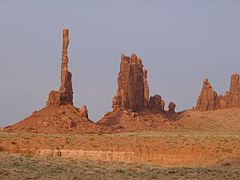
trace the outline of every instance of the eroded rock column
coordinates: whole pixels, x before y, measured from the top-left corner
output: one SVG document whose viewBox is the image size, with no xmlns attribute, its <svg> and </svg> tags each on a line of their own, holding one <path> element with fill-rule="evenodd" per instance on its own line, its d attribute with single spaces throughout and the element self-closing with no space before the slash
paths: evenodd
<svg viewBox="0 0 240 180">
<path fill-rule="evenodd" d="M 123 55 L 121 57 L 120 71 L 118 77 L 118 87 L 117 94 L 113 99 L 113 109 L 130 109 L 134 111 L 138 111 L 142 110 L 146 107 L 149 97 L 149 90 L 147 82 L 147 71 L 144 71 L 143 68 L 142 60 L 134 54 L 133 53 L 130 57 Z"/>
<path fill-rule="evenodd" d="M 63 32 L 63 39 L 62 52 L 62 56 L 61 73 L 61 81 L 60 92 L 61 96 L 60 102 L 61 100 L 61 105 L 70 104 L 72 105 L 73 103 L 73 98 L 72 81 L 72 76 L 71 72 L 68 71 L 68 54 L 69 36 L 69 31 L 68 29 L 64 29 Z"/>
<path fill-rule="evenodd" d="M 205 79 L 203 83 L 203 86 L 200 94 L 198 98 L 197 104 L 195 109 L 198 110 L 203 111 L 210 110 L 214 110 L 216 109 L 217 99 L 217 94 L 213 89 L 209 81 L 207 80 L 209 79 Z"/>
<path fill-rule="evenodd" d="M 71 72 L 68 71 L 68 54 L 69 36 L 69 31 L 68 29 L 64 29 L 63 32 L 63 36 L 62 53 L 61 72 L 61 83 L 60 90 L 58 91 L 52 91 L 49 93 L 49 97 L 47 102 L 47 106 L 55 106 L 66 105 L 68 104 L 73 105 L 73 97 L 72 80 L 72 76 Z"/>
</svg>

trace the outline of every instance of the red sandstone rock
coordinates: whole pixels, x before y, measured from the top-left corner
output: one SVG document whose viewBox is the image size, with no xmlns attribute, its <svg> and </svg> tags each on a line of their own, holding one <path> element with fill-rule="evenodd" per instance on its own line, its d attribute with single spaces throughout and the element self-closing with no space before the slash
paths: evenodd
<svg viewBox="0 0 240 180">
<path fill-rule="evenodd" d="M 143 71 L 143 77 L 144 91 L 144 104 L 146 108 L 148 106 L 149 98 L 149 88 L 147 80 L 147 71 L 145 68 Z"/>
<path fill-rule="evenodd" d="M 169 108 L 168 113 L 175 113 L 176 104 L 174 102 L 170 102 L 168 108 Z"/>
<path fill-rule="evenodd" d="M 39 111 L 35 111 L 32 115 L 21 121 L 11 126 L 4 128 L 5 131 L 12 132 L 23 132 L 46 133 L 63 133 L 74 132 L 78 133 L 87 132 L 96 132 L 100 131 L 94 123 L 88 119 L 88 111 L 86 106 L 81 107 L 83 108 L 78 109 L 73 106 L 73 96 L 72 83 L 71 79 L 72 75 L 68 70 L 68 52 L 67 50 L 69 42 L 69 30 L 65 29 L 63 31 L 62 63 L 61 66 L 61 85 L 59 91 L 52 91 L 49 93 L 49 97 L 47 102 L 47 106 Z"/>
<path fill-rule="evenodd" d="M 149 98 L 149 90 L 147 82 L 147 71 L 144 71 L 143 68 L 142 60 L 134 54 L 131 55 L 133 56 L 129 57 L 122 55 L 121 59 L 120 70 L 118 77 L 118 87 L 117 94 L 113 99 L 113 109 L 126 109 L 136 111 L 140 111 L 144 109 L 145 108 Z"/>
<path fill-rule="evenodd" d="M 88 118 L 88 110 L 86 106 L 85 105 L 79 109 L 80 117 L 83 118 Z"/>
<path fill-rule="evenodd" d="M 49 98 L 47 102 L 47 106 L 53 105 L 56 106 L 62 105 L 66 105 L 68 104 L 73 105 L 73 97 L 72 80 L 72 76 L 71 72 L 68 71 L 68 53 L 69 37 L 69 31 L 68 29 L 64 29 L 63 32 L 63 38 L 62 55 L 61 74 L 61 82 L 60 91 L 51 91 L 49 95 Z"/>
<path fill-rule="evenodd" d="M 49 93 L 49 97 L 47 102 L 47 106 L 60 106 L 61 102 L 60 104 L 60 92 L 58 91 L 52 91 Z"/>
<path fill-rule="evenodd" d="M 221 95 L 217 97 L 217 100 L 216 109 L 222 109 L 227 108 L 227 105 L 226 100 L 224 96 Z"/>
<path fill-rule="evenodd" d="M 231 93 L 235 93 L 239 94 L 240 92 L 240 78 L 239 74 L 233 74 L 231 77 L 230 91 Z"/>
<path fill-rule="evenodd" d="M 204 111 L 208 110 L 212 110 L 216 109 L 217 99 L 217 94 L 213 89 L 211 85 L 208 80 L 209 79 L 205 79 L 203 83 L 203 86 L 197 102 L 197 105 L 195 109 L 197 110 Z"/>
<path fill-rule="evenodd" d="M 165 104 L 164 99 L 163 101 L 160 95 L 153 95 L 155 96 L 150 97 L 150 99 L 148 103 L 148 108 L 158 110 L 162 112 L 164 112 L 164 108 Z"/>
<path fill-rule="evenodd" d="M 231 76 L 230 91 L 227 91 L 224 96 L 221 95 L 219 96 L 215 93 L 207 82 L 206 82 L 200 95 L 198 101 L 196 108 L 196 110 L 204 110 L 202 111 L 209 110 L 221 109 L 230 108 L 239 108 L 240 106 L 240 78 L 238 74 L 234 74 Z"/>
</svg>

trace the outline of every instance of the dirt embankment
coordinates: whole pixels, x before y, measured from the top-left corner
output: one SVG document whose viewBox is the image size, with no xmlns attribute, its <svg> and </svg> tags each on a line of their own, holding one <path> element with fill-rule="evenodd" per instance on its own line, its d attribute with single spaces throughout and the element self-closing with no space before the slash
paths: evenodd
<svg viewBox="0 0 240 180">
<path fill-rule="evenodd" d="M 0 151 L 6 151 L 12 153 L 19 153 L 37 155 L 67 157 L 83 160 L 104 161 L 117 161 L 131 163 L 149 163 L 168 167 L 173 166 L 183 166 L 187 167 L 204 166 L 209 166 L 217 164 L 232 163 L 240 163 L 240 134 L 215 134 L 199 132 L 147 132 L 143 133 L 130 133 L 107 135 L 51 135 L 29 134 L 0 133 Z"/>
</svg>

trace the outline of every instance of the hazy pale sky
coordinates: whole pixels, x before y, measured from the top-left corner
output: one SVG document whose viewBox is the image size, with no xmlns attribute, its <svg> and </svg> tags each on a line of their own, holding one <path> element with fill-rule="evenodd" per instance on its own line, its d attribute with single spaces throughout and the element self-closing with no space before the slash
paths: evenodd
<svg viewBox="0 0 240 180">
<path fill-rule="evenodd" d="M 95 121 L 101 118 L 105 112 L 111 110 L 112 97 L 116 94 L 117 86 L 117 76 L 119 69 L 120 57 L 122 53 L 129 55 L 135 53 L 142 58 L 145 67 L 148 71 L 148 79 L 151 95 L 160 94 L 166 102 L 172 101 L 176 102 L 178 111 L 189 108 L 195 105 L 204 78 L 208 77 L 217 92 L 223 94 L 229 87 L 229 77 L 234 72 L 240 73 L 240 0 L 234 0 L 93 0 L 43 0 L 39 1 L 25 0 L 0 0 L 0 84 L 0 126 L 11 124 L 23 119 L 29 115 L 35 110 L 44 107 L 50 90 L 58 89 L 60 84 L 60 75 L 62 28 L 70 28 L 69 62 L 69 68 L 73 75 L 74 101 L 76 107 L 86 104 L 89 110 L 90 118 Z"/>
</svg>

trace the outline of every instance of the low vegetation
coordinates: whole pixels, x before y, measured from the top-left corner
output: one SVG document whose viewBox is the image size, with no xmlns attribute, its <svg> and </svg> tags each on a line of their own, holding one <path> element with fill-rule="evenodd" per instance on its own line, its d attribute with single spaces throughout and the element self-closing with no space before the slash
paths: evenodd
<svg viewBox="0 0 240 180">
<path fill-rule="evenodd" d="M 229 167 L 228 164 L 220 167 L 198 168 L 163 168 L 163 167 L 144 164 L 134 164 L 114 163 L 82 161 L 79 161 L 71 159 L 67 159 L 48 157 L 45 158 L 37 157 L 14 155 L 10 155 L 5 153 L 0 153 L 0 179 L 17 179 L 15 180 L 24 179 L 81 179 L 85 180 L 90 179 L 102 179 L 106 180 L 123 179 L 132 179 L 136 180 L 153 179 L 162 179 L 166 180 L 171 179 L 178 179 L 176 180 L 186 179 L 203 180 L 212 179 L 227 180 L 225 179 L 237 180 L 240 176 L 240 169 L 236 167 Z"/>
</svg>

